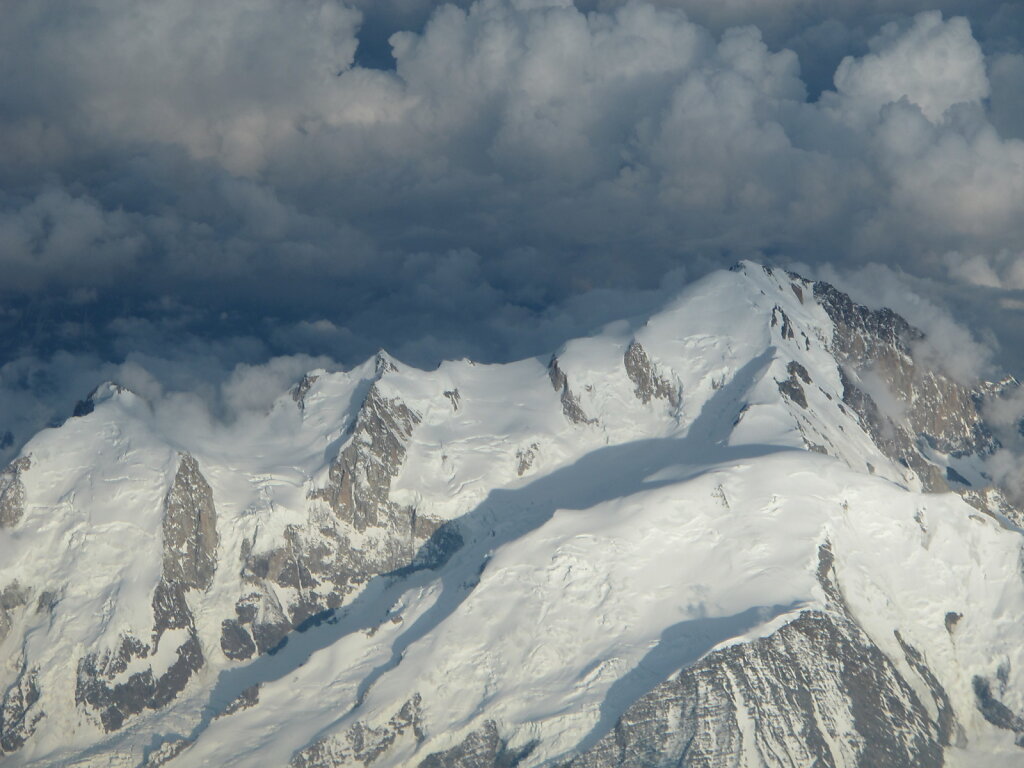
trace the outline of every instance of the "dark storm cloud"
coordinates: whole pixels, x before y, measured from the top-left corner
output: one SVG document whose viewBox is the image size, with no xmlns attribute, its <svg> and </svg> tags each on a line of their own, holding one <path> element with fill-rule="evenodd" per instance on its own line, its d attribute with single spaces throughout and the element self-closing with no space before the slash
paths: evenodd
<svg viewBox="0 0 1024 768">
<path fill-rule="evenodd" d="M 897 0 L 822 4 L 808 0 L 631 3 L 492 0 L 443 6 L 412 0 L 345 4 L 323 0 L 93 0 L 75 5 L 39 0 L 4 7 L 0 43 L 0 321 L 5 419 L 21 434 L 103 377 L 129 378 L 155 394 L 197 389 L 225 415 L 261 400 L 238 392 L 261 379 L 252 367 L 283 355 L 303 355 L 296 364 L 278 362 L 254 392 L 265 393 L 319 355 L 349 365 L 382 346 L 421 366 L 462 355 L 491 360 L 542 353 L 608 319 L 651 310 L 688 279 L 746 256 L 848 275 L 872 263 L 885 264 L 939 302 L 950 285 L 995 293 L 1009 314 L 1024 283 L 1024 142 L 1022 14 L 1017 3 Z M 1005 315 L 986 313 L 984 322 L 1005 329 Z"/>
</svg>

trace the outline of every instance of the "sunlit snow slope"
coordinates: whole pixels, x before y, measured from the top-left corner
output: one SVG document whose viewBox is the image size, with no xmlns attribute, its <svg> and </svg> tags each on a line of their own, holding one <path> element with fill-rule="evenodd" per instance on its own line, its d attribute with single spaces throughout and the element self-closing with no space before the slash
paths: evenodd
<svg viewBox="0 0 1024 768">
<path fill-rule="evenodd" d="M 552 766 L 1024 766 L 1024 584 L 1018 511 L 988 479 L 985 461 L 998 446 L 981 418 L 981 402 L 1016 383 L 965 385 L 920 362 L 926 339 L 891 311 L 869 311 L 826 284 L 746 263 L 699 281 L 647 322 L 613 324 L 597 336 L 570 342 L 553 357 L 500 365 L 449 362 L 427 373 L 382 355 L 347 373 L 310 372 L 259 421 L 190 432 L 157 418 L 151 404 L 114 384 L 102 385 L 63 426 L 39 433 L 0 478 L 0 764 L 15 766 L 401 766 L 473 768 Z"/>
</svg>

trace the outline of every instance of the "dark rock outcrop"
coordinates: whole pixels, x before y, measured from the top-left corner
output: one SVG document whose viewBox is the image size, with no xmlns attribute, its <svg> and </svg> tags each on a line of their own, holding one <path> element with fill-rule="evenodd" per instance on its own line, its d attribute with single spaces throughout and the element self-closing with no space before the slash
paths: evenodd
<svg viewBox="0 0 1024 768">
<path fill-rule="evenodd" d="M 461 402 L 461 396 L 459 391 L 457 388 L 444 391 L 443 394 L 450 402 L 455 413 L 459 410 Z"/>
<path fill-rule="evenodd" d="M 1024 719 L 1000 701 L 992 692 L 990 682 L 983 677 L 975 676 L 972 681 L 978 709 L 986 720 L 1000 729 L 1012 731 L 1016 734 L 1015 743 L 1019 746 L 1024 747 Z"/>
<path fill-rule="evenodd" d="M 529 447 L 518 450 L 516 454 L 517 464 L 517 475 L 521 477 L 532 468 L 539 452 L 539 447 L 537 443 L 532 443 Z"/>
<path fill-rule="evenodd" d="M 808 406 L 803 384 L 811 384 L 811 379 L 805 367 L 796 361 L 792 361 L 787 365 L 788 379 L 778 383 L 780 393 L 805 410 Z"/>
<path fill-rule="evenodd" d="M 13 627 L 13 615 L 18 609 L 27 605 L 31 597 L 31 592 L 15 581 L 0 591 L 0 641 L 1 643 Z"/>
<path fill-rule="evenodd" d="M 777 305 L 773 309 L 770 323 L 771 327 L 778 327 L 782 340 L 791 340 L 795 338 L 792 322 L 784 310 Z"/>
<path fill-rule="evenodd" d="M 415 693 L 384 725 L 374 728 L 360 722 L 355 723 L 343 736 L 322 739 L 296 753 L 289 764 L 294 768 L 333 768 L 358 764 L 369 766 L 393 745 L 397 738 L 410 733 L 418 745 L 425 739 L 421 726 L 421 697 Z"/>
<path fill-rule="evenodd" d="M 950 611 L 945 614 L 944 621 L 944 625 L 948 633 L 952 635 L 957 625 L 963 616 L 962 613 Z"/>
<path fill-rule="evenodd" d="M 659 686 L 633 704 L 604 738 L 588 751 L 567 763 L 568 768 L 638 768 L 656 765 L 679 765 L 719 768 L 735 766 L 738 754 L 757 754 L 765 766 L 886 766 L 890 768 L 936 768 L 943 764 L 943 748 L 937 736 L 939 730 L 911 688 L 888 659 L 857 626 L 841 615 L 807 611 L 769 636 L 718 650 Z"/>
<path fill-rule="evenodd" d="M 256 706 L 260 700 L 259 693 L 260 687 L 258 683 L 245 689 L 220 713 L 214 718 L 217 719 L 229 716 L 237 712 Z"/>
<path fill-rule="evenodd" d="M 291 397 L 301 412 L 305 410 L 305 397 L 319 378 L 317 375 L 305 374 L 291 391 Z"/>
<path fill-rule="evenodd" d="M 672 408 L 679 408 L 682 402 L 682 394 L 680 385 L 673 386 L 667 377 L 660 374 L 640 343 L 633 339 L 629 345 L 624 355 L 624 364 L 627 375 L 633 383 L 636 397 L 646 404 L 654 398 L 667 400 Z"/>
<path fill-rule="evenodd" d="M 391 485 L 404 463 L 410 438 L 421 417 L 398 399 L 385 397 L 375 382 L 366 394 L 349 437 L 328 470 L 327 484 L 311 491 L 308 524 L 286 526 L 280 544 L 269 550 L 255 552 L 247 541 L 242 545 L 242 578 L 252 589 L 236 603 L 236 617 L 223 620 L 221 646 L 228 658 L 248 658 L 254 650 L 263 653 L 277 648 L 289 631 L 340 607 L 348 594 L 374 576 L 411 568 L 434 567 L 462 543 L 452 525 L 442 529 L 441 522 L 390 500 Z M 280 605 L 273 585 L 285 587 L 298 597 L 288 605 Z M 378 361 L 378 375 L 394 370 L 394 365 L 381 356 Z M 358 535 L 363 543 L 354 546 L 352 539 Z"/>
<path fill-rule="evenodd" d="M 515 768 L 531 753 L 535 745 L 529 744 L 520 750 L 510 750 L 506 740 L 500 736 L 496 722 L 486 721 L 482 728 L 472 733 L 462 742 L 448 750 L 432 754 L 419 763 L 418 768 Z"/>
<path fill-rule="evenodd" d="M 25 489 L 21 477 L 31 466 L 30 457 L 26 456 L 16 460 L 0 471 L 0 528 L 16 525 L 21 519 L 24 513 L 25 497 Z"/>
<path fill-rule="evenodd" d="M 843 377 L 843 400 L 858 416 L 862 425 L 886 455 L 916 472 L 927 490 L 948 491 L 945 473 L 926 459 L 924 446 L 955 456 L 990 453 L 999 445 L 982 419 L 981 406 L 984 391 L 964 386 L 932 365 L 923 364 L 916 359 L 925 339 L 923 333 L 890 309 L 871 310 L 852 301 L 850 297 L 826 283 L 818 282 L 813 285 L 814 295 L 835 325 L 831 346 Z M 906 410 L 899 419 L 885 413 L 857 381 L 865 374 L 876 377 Z"/>
<path fill-rule="evenodd" d="M 37 669 L 28 669 L 23 666 L 15 682 L 5 691 L 0 704 L 0 755 L 19 750 L 33 733 L 45 714 L 38 706 L 40 695 Z"/>
<path fill-rule="evenodd" d="M 399 512 L 389 497 L 391 481 L 398 473 L 404 461 L 407 443 L 420 417 L 399 400 L 382 397 L 376 385 L 371 387 L 361 407 L 352 436 L 330 467 L 327 485 L 311 493 L 311 498 L 324 501 L 339 519 L 361 532 L 370 527 L 390 526 L 398 523 Z"/>
<path fill-rule="evenodd" d="M 596 424 L 596 419 L 588 418 L 575 395 L 570 388 L 567 375 L 561 370 L 557 357 L 552 357 L 548 369 L 550 381 L 556 393 L 559 393 L 563 412 L 570 421 L 577 424 Z"/>
<path fill-rule="evenodd" d="M 966 740 L 962 727 L 959 723 L 947 692 L 930 668 L 920 651 L 910 644 L 897 629 L 894 634 L 903 652 L 907 662 L 928 688 L 937 712 L 937 742 L 943 746 L 965 746 Z"/>
<path fill-rule="evenodd" d="M 257 648 L 250 634 L 244 626 L 236 619 L 227 619 L 222 622 L 222 629 L 220 643 L 221 648 L 226 657 L 233 660 L 243 660 L 251 657 L 256 653 Z"/>
<path fill-rule="evenodd" d="M 196 460 L 188 454 L 182 454 L 177 472 L 165 502 L 165 512 L 163 520 L 164 551 L 163 558 L 163 575 L 166 582 L 186 588 L 204 590 L 209 588 L 215 571 L 218 545 L 217 518 L 211 488 L 199 470 Z"/>
<path fill-rule="evenodd" d="M 151 648 L 132 636 L 124 636 L 115 651 L 102 654 L 88 654 L 79 662 L 76 689 L 76 703 L 96 712 L 104 729 L 108 732 L 119 730 L 130 717 L 146 709 L 157 710 L 167 705 L 182 691 L 194 672 L 203 666 L 204 660 L 198 639 L 193 632 L 175 651 L 177 657 L 167 670 L 158 676 L 149 668 L 133 673 L 125 681 L 114 681 L 127 670 L 131 660 L 149 657 Z"/>
<path fill-rule="evenodd" d="M 273 589 L 265 588 L 259 578 L 251 576 L 247 579 L 260 589 L 249 593 L 238 600 L 235 607 L 236 618 L 222 621 L 221 648 L 229 658 L 238 660 L 251 657 L 254 652 L 265 653 L 278 647 L 284 637 L 298 622 L 290 619 L 280 604 Z"/>
<path fill-rule="evenodd" d="M 104 729 L 108 732 L 118 730 L 131 717 L 147 709 L 156 710 L 167 705 L 184 689 L 193 675 L 204 665 L 205 661 L 186 596 L 186 591 L 209 589 L 216 567 L 217 519 L 211 490 L 192 455 L 182 454 L 176 474 L 164 503 L 162 576 L 152 597 L 153 625 L 151 641 L 146 642 L 130 634 L 123 635 L 114 650 L 88 654 L 79 661 L 76 688 L 76 703 L 97 714 Z M 176 658 L 167 669 L 156 673 L 150 665 L 124 678 L 131 661 L 149 659 L 156 651 L 167 632 L 184 629 L 184 636 L 174 651 Z"/>
</svg>

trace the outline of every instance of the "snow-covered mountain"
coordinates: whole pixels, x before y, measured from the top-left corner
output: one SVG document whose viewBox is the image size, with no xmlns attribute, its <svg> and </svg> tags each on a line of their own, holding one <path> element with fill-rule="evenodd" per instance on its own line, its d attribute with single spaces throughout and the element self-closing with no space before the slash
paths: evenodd
<svg viewBox="0 0 1024 768">
<path fill-rule="evenodd" d="M 449 362 L 428 373 L 383 355 L 347 373 L 310 372 L 256 424 L 195 435 L 161 426 L 148 402 L 115 384 L 102 385 L 62 426 L 39 433 L 0 475 L 0 759 L 4 766 L 232 766 L 482 768 L 552 766 L 1024 766 L 1024 592 L 1020 515 L 989 479 L 985 462 L 998 445 L 981 417 L 981 401 L 1016 382 L 968 387 L 924 362 L 922 335 L 891 311 L 869 311 L 828 285 L 748 263 L 699 281 L 641 327 L 620 323 L 566 345 L 554 357 L 499 365 Z"/>
</svg>

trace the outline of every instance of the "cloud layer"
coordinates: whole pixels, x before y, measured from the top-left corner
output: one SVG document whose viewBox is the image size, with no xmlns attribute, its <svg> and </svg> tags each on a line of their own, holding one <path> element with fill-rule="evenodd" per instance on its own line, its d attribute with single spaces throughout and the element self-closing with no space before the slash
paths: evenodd
<svg viewBox="0 0 1024 768">
<path fill-rule="evenodd" d="M 804 0 L 650 3 L 487 0 L 448 6 L 425 2 L 340 3 L 329 0 L 88 0 L 70 12 L 55 0 L 41 0 L 8 8 L 0 36 L 0 353 L 4 418 L 22 433 L 69 398 L 68 389 L 127 365 L 162 391 L 199 388 L 228 410 L 249 402 L 224 394 L 231 371 L 284 355 L 324 355 L 348 365 L 383 345 L 418 365 L 462 354 L 491 360 L 538 353 L 614 317 L 649 311 L 687 279 L 746 256 L 845 274 L 878 262 L 940 303 L 953 291 L 976 297 L 976 336 L 1009 339 L 1024 287 L 1024 101 L 1021 97 L 1023 14 L 1015 3 L 884 1 L 819 4 Z"/>
</svg>

